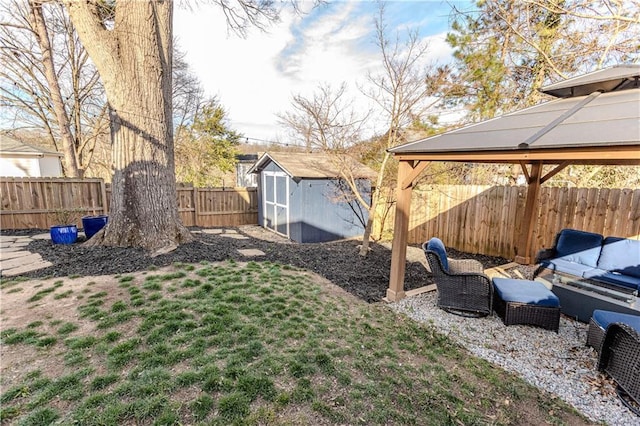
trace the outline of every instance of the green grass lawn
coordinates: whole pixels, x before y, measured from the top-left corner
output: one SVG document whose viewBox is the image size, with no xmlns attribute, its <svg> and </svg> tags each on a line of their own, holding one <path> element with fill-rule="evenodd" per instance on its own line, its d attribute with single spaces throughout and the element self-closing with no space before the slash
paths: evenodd
<svg viewBox="0 0 640 426">
<path fill-rule="evenodd" d="M 568 406 L 487 362 L 474 357 L 432 329 L 391 312 L 384 304 L 366 304 L 309 273 L 271 263 L 176 265 L 164 270 L 110 278 L 107 286 L 89 282 L 80 290 L 69 283 L 78 277 L 39 284 L 36 293 L 23 299 L 26 306 L 62 306 L 74 310 L 71 321 L 61 308 L 43 318 L 34 317 L 21 326 L 1 330 L 2 350 L 17 350 L 40 361 L 18 371 L 11 365 L 3 365 L 0 417 L 3 424 L 43 425 L 52 423 L 91 425 L 152 424 L 256 425 L 261 424 L 399 424 L 574 424 L 587 422 Z M 2 292 L 18 297 L 31 281 L 2 281 Z"/>
</svg>

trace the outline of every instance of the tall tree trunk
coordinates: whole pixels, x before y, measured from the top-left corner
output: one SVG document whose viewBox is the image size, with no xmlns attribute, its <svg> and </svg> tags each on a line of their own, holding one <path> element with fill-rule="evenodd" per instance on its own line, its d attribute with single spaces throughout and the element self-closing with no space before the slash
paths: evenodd
<svg viewBox="0 0 640 426">
<path fill-rule="evenodd" d="M 70 125 L 62 97 L 53 59 L 52 49 L 46 25 L 44 19 L 42 7 L 42 0 L 29 0 L 29 7 L 31 24 L 42 53 L 43 66 L 45 71 L 45 75 L 50 90 L 51 100 L 58 125 L 62 144 L 62 150 L 64 157 L 64 169 L 66 177 L 77 177 L 81 175 L 76 158 L 74 139 L 71 134 Z"/>
<path fill-rule="evenodd" d="M 390 157 L 390 152 L 385 151 L 382 163 L 376 181 L 376 186 L 372 192 L 372 197 L 368 217 L 363 236 L 363 240 L 359 254 L 362 256 L 366 256 L 369 250 L 370 240 L 376 212 L 380 197 L 380 190 L 383 182 L 387 164 Z"/>
<path fill-rule="evenodd" d="M 83 44 L 96 65 L 103 80 L 110 109 L 114 170 L 110 218 L 103 234 L 96 234 L 103 244 L 109 245 L 142 247 L 158 253 L 173 249 L 180 243 L 191 240 L 191 236 L 180 220 L 177 207 L 172 120 L 172 2 L 157 0 L 146 1 L 126 0 L 117 2 L 113 30 L 107 30 L 100 20 L 99 4 L 92 1 L 70 1 L 67 5 L 70 15 Z"/>
</svg>

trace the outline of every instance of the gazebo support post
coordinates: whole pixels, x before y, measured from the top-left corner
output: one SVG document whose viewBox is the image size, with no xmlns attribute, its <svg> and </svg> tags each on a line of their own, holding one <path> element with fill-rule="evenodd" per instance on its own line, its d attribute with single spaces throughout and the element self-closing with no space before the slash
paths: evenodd
<svg viewBox="0 0 640 426">
<path fill-rule="evenodd" d="M 387 301 L 399 301 L 405 297 L 404 284 L 409 224 L 410 208 L 413 184 L 413 180 L 406 181 L 414 172 L 413 162 L 404 160 L 399 162 L 398 175 L 397 197 L 392 248 L 391 266 L 389 286 L 386 297 Z"/>
<path fill-rule="evenodd" d="M 528 264 L 532 263 L 531 255 L 532 245 L 532 235 L 536 220 L 537 207 L 540 190 L 542 174 L 543 161 L 537 161 L 532 163 L 529 175 L 527 193 L 523 217 L 522 227 L 516 248 L 516 255 L 514 260 L 518 263 L 523 264 Z"/>
</svg>

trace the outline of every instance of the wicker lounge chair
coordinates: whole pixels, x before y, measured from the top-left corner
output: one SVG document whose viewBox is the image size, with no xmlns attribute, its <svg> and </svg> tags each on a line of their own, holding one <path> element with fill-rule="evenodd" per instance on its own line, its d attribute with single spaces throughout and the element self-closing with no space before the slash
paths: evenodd
<svg viewBox="0 0 640 426">
<path fill-rule="evenodd" d="M 607 328 L 598 363 L 598 369 L 609 374 L 618 385 L 618 394 L 623 403 L 636 414 L 640 416 L 640 334 L 629 325 L 622 323 L 612 323 Z"/>
<path fill-rule="evenodd" d="M 630 326 L 636 330 L 640 330 L 640 316 L 617 312 L 602 310 L 594 310 L 589 323 L 586 345 L 594 348 L 599 353 L 601 352 L 602 344 L 603 344 L 606 331 L 609 325 L 613 323 L 623 323 Z"/>
<path fill-rule="evenodd" d="M 490 278 L 483 273 L 483 267 L 480 262 L 473 260 L 464 260 L 448 259 L 444 245 L 438 238 L 433 238 L 422 245 L 438 292 L 437 306 L 444 310 L 457 315 L 476 317 L 485 316 L 492 313 L 493 293 L 493 288 Z"/>
</svg>

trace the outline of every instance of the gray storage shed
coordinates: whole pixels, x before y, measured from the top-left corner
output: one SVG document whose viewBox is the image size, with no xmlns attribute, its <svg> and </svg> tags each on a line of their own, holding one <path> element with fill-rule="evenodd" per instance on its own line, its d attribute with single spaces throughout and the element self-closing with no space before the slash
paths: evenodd
<svg viewBox="0 0 640 426">
<path fill-rule="evenodd" d="M 351 190 L 341 176 L 340 167 L 348 167 L 350 173 L 355 177 L 359 188 L 368 204 L 371 197 L 371 182 L 376 175 L 370 168 L 351 160 L 345 161 L 343 157 L 338 161 L 327 154 L 278 152 L 264 154 L 248 172 L 258 174 L 258 219 L 261 226 L 300 243 L 323 242 L 358 236 L 363 234 L 368 215 L 368 211 L 356 201 Z"/>
</svg>

